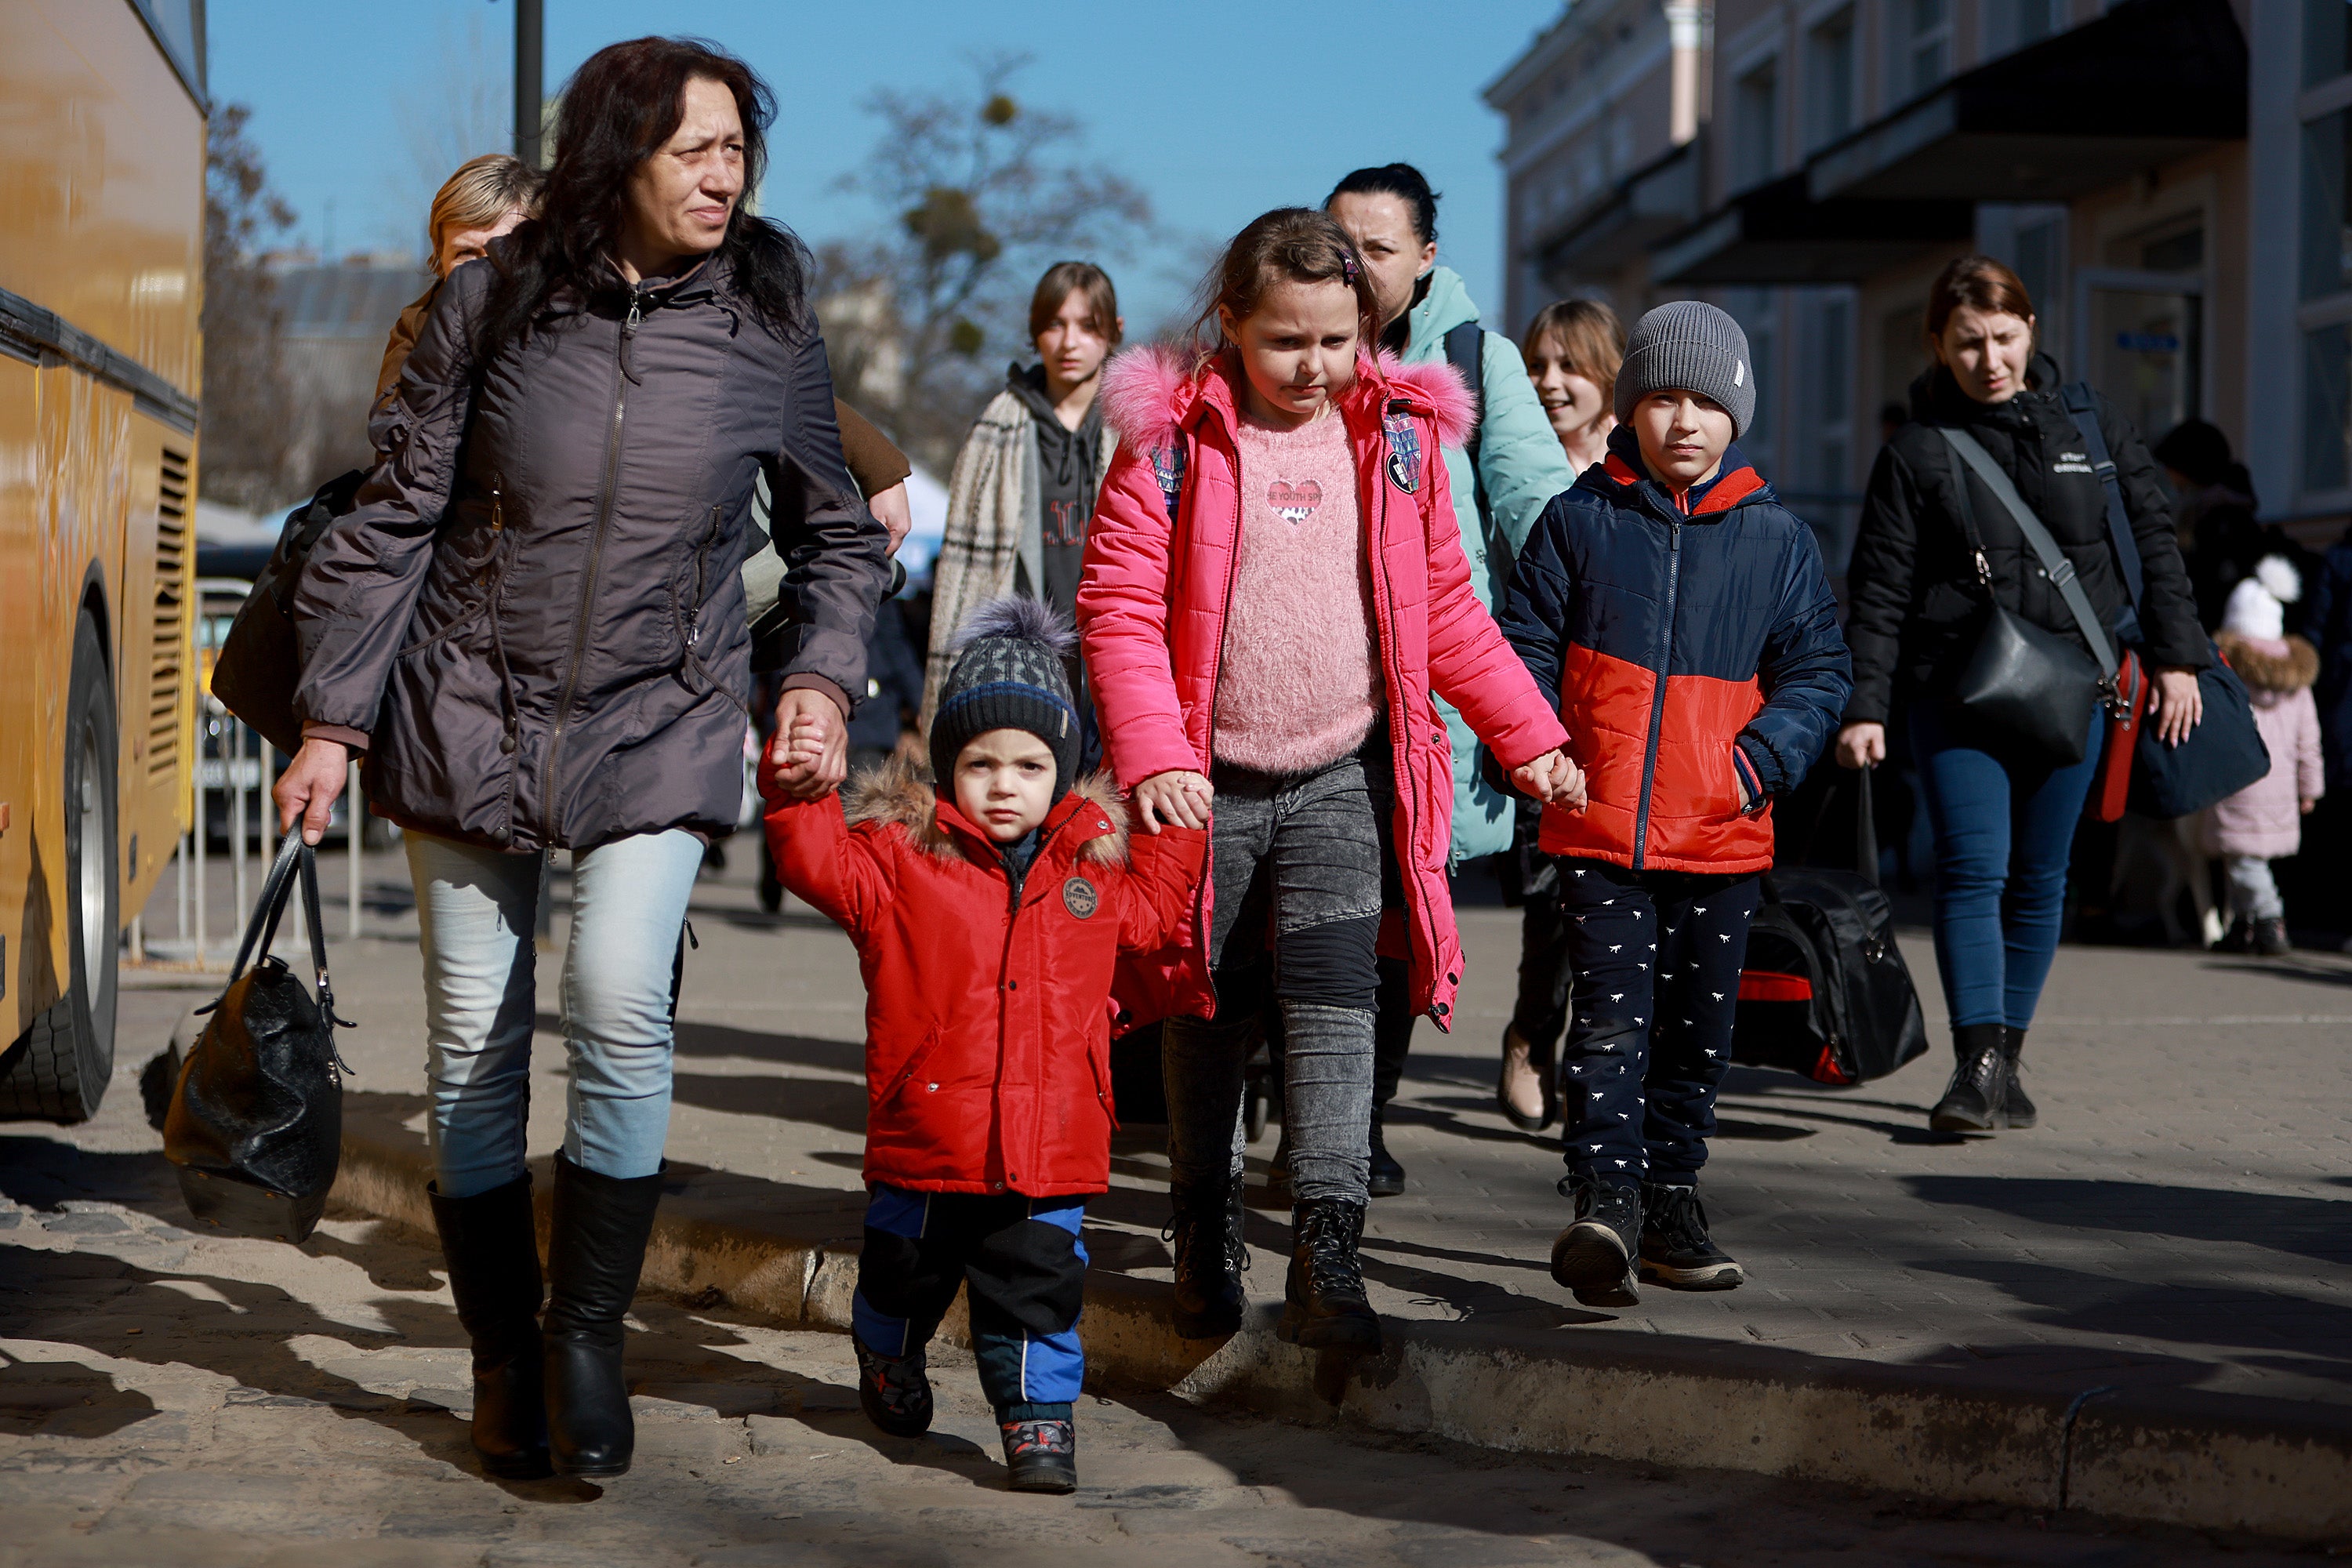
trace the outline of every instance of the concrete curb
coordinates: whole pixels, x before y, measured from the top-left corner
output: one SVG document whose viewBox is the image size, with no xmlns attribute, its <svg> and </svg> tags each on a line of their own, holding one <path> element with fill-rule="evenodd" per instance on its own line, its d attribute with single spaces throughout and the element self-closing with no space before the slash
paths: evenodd
<svg viewBox="0 0 2352 1568">
<path fill-rule="evenodd" d="M 1189 1341 L 1173 1331 L 1167 1285 L 1100 1272 L 1089 1279 L 1084 1331 L 1091 1378 L 1312 1420 L 1341 1414 L 1381 1431 L 1432 1434 L 1501 1450 L 1589 1455 L 1667 1466 L 1740 1470 L 1924 1496 L 2320 1541 L 2352 1539 L 2352 1409 L 2180 1390 L 2054 1388 L 1991 1372 L 1892 1365 L 1664 1335 L 1578 1338 L 1460 1323 L 1387 1321 L 1383 1354 L 1350 1364 L 1278 1342 L 1274 1308 L 1264 1305 L 1230 1341 Z M 715 1289 L 731 1306 L 804 1327 L 847 1330 L 856 1246 L 805 1242 L 666 1209 L 657 1220 L 642 1279 L 649 1288 L 688 1295 Z M 357 1209 L 430 1232 L 426 1152 L 411 1134 L 361 1126 L 347 1129 L 335 1197 Z M 962 1339 L 961 1305 L 942 1331 Z"/>
</svg>

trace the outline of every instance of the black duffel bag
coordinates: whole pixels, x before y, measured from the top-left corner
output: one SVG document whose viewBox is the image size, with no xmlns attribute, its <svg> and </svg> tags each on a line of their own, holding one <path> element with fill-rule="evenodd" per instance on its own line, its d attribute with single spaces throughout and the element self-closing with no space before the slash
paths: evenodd
<svg viewBox="0 0 2352 1568">
<path fill-rule="evenodd" d="M 195 1219 L 229 1234 L 299 1243 L 311 1235 L 323 1210 L 339 1165 L 343 1064 L 333 1043 L 334 1016 L 312 849 L 289 832 L 269 873 L 223 995 L 202 1010 L 210 1016 L 183 1067 L 163 1122 L 165 1155 L 177 1169 L 184 1196 Z M 268 952 L 299 874 L 316 976 L 316 998 L 281 959 Z M 262 955 L 249 971 L 245 965 L 257 948 Z"/>
<path fill-rule="evenodd" d="M 1895 936 L 1892 909 L 1878 884 L 1878 851 L 1869 774 L 1858 770 L 1855 871 L 1801 867 L 1776 868 L 1760 879 L 1764 900 L 1750 924 L 1737 1007 L 1732 1057 L 1742 1064 L 1783 1068 L 1832 1086 L 1853 1085 L 1888 1075 L 1927 1050 L 1927 1037 L 1916 993 Z"/>
<path fill-rule="evenodd" d="M 310 501 L 289 512 L 275 549 L 234 621 L 215 660 L 209 685 L 214 697 L 284 755 L 292 756 L 302 745 L 301 726 L 294 712 L 293 700 L 300 671 L 300 658 L 291 611 L 295 586 L 310 553 L 330 524 L 351 510 L 366 474 L 355 468 L 320 486 Z"/>
</svg>

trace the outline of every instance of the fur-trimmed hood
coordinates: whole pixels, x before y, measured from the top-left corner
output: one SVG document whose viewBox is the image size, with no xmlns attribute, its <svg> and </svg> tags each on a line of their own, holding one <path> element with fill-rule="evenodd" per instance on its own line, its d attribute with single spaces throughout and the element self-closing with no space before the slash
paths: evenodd
<svg viewBox="0 0 2352 1568">
<path fill-rule="evenodd" d="M 2281 641 L 2254 639 L 2226 630 L 2218 635 L 2216 642 L 2229 664 L 2249 689 L 2259 691 L 2292 692 L 2311 687 L 2315 681 L 2321 661 L 2315 647 L 2300 636 L 2289 635 Z"/>
<path fill-rule="evenodd" d="M 914 763 L 895 755 L 853 777 L 843 792 L 846 820 L 853 828 L 868 822 L 899 826 L 913 844 L 943 859 L 971 858 L 939 819 L 940 795 L 926 773 Z M 1081 776 L 1047 815 L 1046 826 L 1053 829 L 1081 807 L 1092 806 L 1110 824 L 1108 831 L 1092 836 L 1077 848 L 1073 858 L 1086 864 L 1125 866 L 1129 861 L 1129 813 L 1108 775 L 1099 771 Z"/>
<path fill-rule="evenodd" d="M 1107 422 L 1129 449 L 1147 453 L 1171 426 L 1184 426 L 1205 400 L 1213 400 L 1234 411 L 1241 405 L 1237 375 L 1229 355 L 1221 353 L 1203 360 L 1170 344 L 1151 343 L 1120 352 L 1105 369 L 1101 395 Z M 1443 361 L 1407 364 L 1384 349 L 1376 354 L 1359 353 L 1357 381 L 1338 399 L 1344 409 L 1399 398 L 1433 421 L 1441 446 L 1460 447 L 1476 424 L 1476 396 L 1452 364 Z"/>
</svg>

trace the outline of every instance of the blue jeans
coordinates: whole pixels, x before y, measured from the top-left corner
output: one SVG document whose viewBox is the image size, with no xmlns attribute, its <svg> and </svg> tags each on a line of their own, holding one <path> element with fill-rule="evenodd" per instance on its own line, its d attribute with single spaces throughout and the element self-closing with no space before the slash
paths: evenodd
<svg viewBox="0 0 2352 1568">
<path fill-rule="evenodd" d="M 430 1143 L 440 1193 L 456 1198 L 489 1191 L 524 1174 L 531 1037 L 536 1011 L 534 933 L 541 857 L 487 850 L 412 831 L 404 836 L 418 909 L 426 1002 Z M 564 1150 L 573 1163 L 623 1180 L 659 1171 L 670 1110 L 674 971 L 686 909 L 704 854 L 702 842 L 682 829 L 624 838 L 574 854 L 572 922 L 561 987 L 561 1021 L 571 1065 Z"/>
<path fill-rule="evenodd" d="M 2004 1024 L 2021 1030 L 2030 1026 L 2058 942 L 2072 841 L 2100 757 L 2106 714 L 2095 712 L 2084 761 L 2061 768 L 2021 755 L 1995 740 L 1975 733 L 1940 704 L 1924 700 L 1911 710 L 1913 745 L 1936 851 L 1935 945 L 1951 1026 Z"/>
</svg>

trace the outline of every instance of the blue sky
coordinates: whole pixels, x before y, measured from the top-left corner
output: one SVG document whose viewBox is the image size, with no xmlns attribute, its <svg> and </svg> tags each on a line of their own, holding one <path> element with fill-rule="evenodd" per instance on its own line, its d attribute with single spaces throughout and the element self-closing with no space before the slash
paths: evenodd
<svg viewBox="0 0 2352 1568">
<path fill-rule="evenodd" d="M 1481 0 L 1454 6 L 1384 0 L 1331 5 L 1213 0 L 1179 6 L 896 0 L 803 5 L 712 0 L 689 7 L 546 0 L 548 89 L 599 46 L 649 31 L 689 31 L 713 37 L 746 58 L 776 88 L 781 105 L 763 207 L 814 242 L 868 230 L 885 215 L 834 184 L 871 150 L 877 125 L 859 106 L 878 87 L 954 89 L 971 82 L 972 55 L 1011 50 L 1034 57 L 1014 87 L 1018 98 L 1080 119 L 1091 153 L 1145 190 L 1165 230 L 1180 241 L 1219 242 L 1267 206 L 1318 200 L 1348 168 L 1401 159 L 1419 164 L 1441 192 L 1440 258 L 1461 271 L 1491 321 L 1500 306 L 1501 123 L 1477 93 L 1560 9 L 1559 0 Z M 406 0 L 370 5 L 313 0 L 210 0 L 210 86 L 217 102 L 245 102 L 275 184 L 300 214 L 299 238 L 336 248 L 419 247 L 425 169 L 506 145 L 509 102 L 512 0 Z M 1122 278 L 1122 304 L 1134 328 L 1176 308 L 1172 265 Z"/>
</svg>

